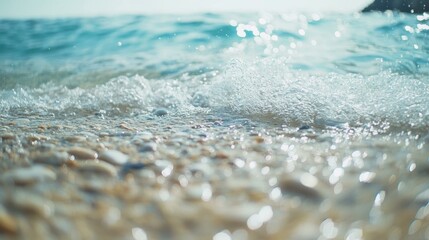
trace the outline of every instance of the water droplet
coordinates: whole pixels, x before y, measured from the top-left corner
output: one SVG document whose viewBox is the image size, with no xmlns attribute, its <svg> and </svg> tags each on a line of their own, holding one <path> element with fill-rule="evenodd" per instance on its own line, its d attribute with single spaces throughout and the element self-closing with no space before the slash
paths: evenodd
<svg viewBox="0 0 429 240">
<path fill-rule="evenodd" d="M 335 37 L 339 38 L 339 36 L 340 38 L 342 34 L 340 33 L 342 32 L 337 31 L 334 33 Z"/>
<path fill-rule="evenodd" d="M 267 22 L 267 20 L 263 18 L 260 18 L 258 22 L 260 23 L 258 24 L 265 25 Z"/>
<path fill-rule="evenodd" d="M 320 228 L 320 232 L 321 230 L 322 235 L 328 239 L 332 239 L 336 237 L 338 233 L 338 229 L 335 226 L 334 222 L 329 218 L 327 219 L 321 223 Z"/>
<path fill-rule="evenodd" d="M 376 197 L 374 201 L 374 206 L 380 206 L 384 200 L 385 198 L 385 191 L 383 191 L 379 192 L 376 196 Z"/>
<path fill-rule="evenodd" d="M 139 228 L 133 228 L 132 231 L 132 235 L 135 240 L 148 240 L 147 234 L 146 233 L 143 229 Z"/>
<path fill-rule="evenodd" d="M 227 230 L 225 230 L 220 232 L 219 232 L 213 236 L 213 240 L 231 240 L 231 237 Z"/>
<path fill-rule="evenodd" d="M 300 182 L 305 186 L 310 188 L 314 188 L 318 183 L 318 179 L 312 175 L 308 173 L 304 173 L 300 178 Z"/>
<path fill-rule="evenodd" d="M 373 172 L 364 172 L 362 173 L 361 173 L 359 177 L 359 181 L 365 183 L 369 183 L 374 179 L 376 174 Z"/>
<path fill-rule="evenodd" d="M 260 218 L 259 214 L 253 214 L 253 215 L 249 217 L 247 221 L 247 225 L 250 230 L 255 230 L 259 228 L 263 225 L 263 223 Z"/>
<path fill-rule="evenodd" d="M 275 200 L 276 200 L 280 199 L 282 195 L 281 190 L 279 187 L 274 188 L 272 191 L 271 190 L 269 197 L 270 195 L 270 199 Z"/>
<path fill-rule="evenodd" d="M 264 206 L 264 208 L 263 206 L 259 212 L 260 221 L 265 222 L 269 221 L 273 216 L 273 211 L 271 206 Z"/>
<path fill-rule="evenodd" d="M 361 240 L 363 235 L 362 229 L 357 228 L 354 228 L 350 229 L 347 233 L 347 235 L 346 240 Z"/>
</svg>

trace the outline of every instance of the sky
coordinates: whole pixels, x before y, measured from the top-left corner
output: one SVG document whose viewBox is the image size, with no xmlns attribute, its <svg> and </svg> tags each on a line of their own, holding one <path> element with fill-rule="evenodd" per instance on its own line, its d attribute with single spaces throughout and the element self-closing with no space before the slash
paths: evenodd
<svg viewBox="0 0 429 240">
<path fill-rule="evenodd" d="M 302 12 L 353 12 L 361 9 L 368 4 L 372 0 L 355 0 L 351 1 L 341 0 L 0 0 L 0 18 L 45 18 L 99 16 L 105 16 L 125 14 L 181 13 L 204 12 L 238 12 L 247 11 L 256 12 L 260 11 L 279 12 L 301 11 Z"/>
</svg>

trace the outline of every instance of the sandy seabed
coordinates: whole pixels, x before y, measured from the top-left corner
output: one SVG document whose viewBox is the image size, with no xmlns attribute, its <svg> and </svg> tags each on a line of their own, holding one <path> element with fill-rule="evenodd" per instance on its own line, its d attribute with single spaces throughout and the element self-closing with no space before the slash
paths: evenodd
<svg viewBox="0 0 429 240">
<path fill-rule="evenodd" d="M 56 118 L 48 116 L 0 117 L 0 239 L 214 239 L 218 240 L 277 239 L 429 239 L 429 134 L 389 130 L 382 124 L 353 128 L 347 126 L 316 128 L 305 126 L 300 129 L 278 124 L 271 124 L 230 116 L 214 116 L 208 113 L 195 116 L 168 116 L 158 117 L 151 114 L 132 117 L 111 117 L 99 116 Z"/>
</svg>

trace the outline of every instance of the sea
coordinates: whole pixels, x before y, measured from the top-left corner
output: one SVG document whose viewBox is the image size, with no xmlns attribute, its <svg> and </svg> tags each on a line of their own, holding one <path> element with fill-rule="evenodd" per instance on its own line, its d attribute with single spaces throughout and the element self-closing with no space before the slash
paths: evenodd
<svg viewBox="0 0 429 240">
<path fill-rule="evenodd" d="M 258 120 L 294 126 L 312 125 L 320 127 L 341 124 L 359 126 L 382 122 L 404 131 L 415 129 L 427 132 L 429 128 L 429 16 L 388 12 L 360 14 L 213 14 L 128 16 L 60 19 L 0 20 L 0 113 L 4 116 L 43 115 L 68 116 L 85 116 L 101 112 L 107 115 L 127 115 L 147 113 L 157 108 L 164 108 L 174 115 L 192 115 L 201 112 L 226 113 Z"/>
<path fill-rule="evenodd" d="M 88 234 L 116 239 L 147 239 L 146 233 L 154 239 L 351 239 L 429 239 L 429 65 L 429 14 L 411 14 L 388 11 L 367 13 L 220 13 L 130 15 L 103 17 L 12 20 L 0 19 L 0 139 L 1 155 L 0 172 L 19 180 L 21 171 L 31 173 L 28 181 L 39 181 L 48 172 L 62 180 L 47 185 L 43 196 L 56 204 L 52 219 L 59 218 L 60 230 L 87 239 Z M 0 191 L 0 202 L 5 201 L 11 215 L 17 218 L 18 227 L 7 229 L 23 239 L 36 233 L 39 239 L 58 239 L 57 231 L 30 229 L 28 224 L 56 225 L 26 211 L 39 207 L 28 198 L 10 198 Z M 96 166 L 97 162 L 69 163 L 80 157 L 94 156 L 93 151 L 100 152 L 111 149 L 112 158 L 120 157 L 121 164 L 129 158 L 131 163 L 123 167 Z M 107 227 L 102 222 L 86 220 L 86 215 L 105 217 L 94 208 L 96 198 L 117 204 L 114 212 L 106 217 L 108 224 L 121 223 L 121 227 Z M 109 186 L 128 186 L 128 190 L 116 195 L 114 191 L 102 191 Z M 19 188 L 9 182 L 0 182 L 12 194 Z M 55 199 L 53 188 L 71 192 Z M 41 167 L 27 168 L 41 162 L 51 166 L 38 173 Z M 114 174 L 131 171 L 127 182 Z M 81 218 L 77 206 L 88 206 Z M 101 173 L 114 175 L 107 180 L 97 176 Z M 83 177 L 89 172 L 95 171 L 93 177 Z M 30 192 L 30 187 L 19 189 Z"/>
</svg>

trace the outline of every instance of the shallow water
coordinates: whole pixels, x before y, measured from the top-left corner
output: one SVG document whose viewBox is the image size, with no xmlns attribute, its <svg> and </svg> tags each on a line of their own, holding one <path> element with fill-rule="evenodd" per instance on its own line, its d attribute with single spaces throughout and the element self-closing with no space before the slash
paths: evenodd
<svg viewBox="0 0 429 240">
<path fill-rule="evenodd" d="M 76 238 L 153 239 L 421 239 L 429 237 L 428 198 L 429 181 L 425 177 L 429 168 L 429 16 L 391 13 L 351 14 L 222 14 L 123 16 L 119 17 L 20 21 L 0 20 L 0 112 L 1 175 L 0 184 L 0 228 L 9 232 L 5 237 L 67 239 L 67 234 L 77 232 Z M 94 167 L 83 150 L 76 155 L 76 146 L 100 154 L 107 149 L 119 150 L 128 157 L 130 165 Z M 31 173 L 41 171 L 34 179 L 22 181 L 13 170 L 31 169 L 35 166 L 44 165 L 48 170 L 33 169 Z M 37 200 L 27 202 L 18 200 L 27 195 Z M 12 229 L 5 219 L 10 219 L 17 226 Z M 53 175 L 58 181 L 40 180 Z M 37 228 L 29 229 L 27 223 L 36 224 Z"/>
<path fill-rule="evenodd" d="M 427 128 L 429 121 L 428 95 L 429 83 L 428 15 L 387 14 L 373 13 L 369 14 L 339 15 L 307 14 L 260 15 L 206 14 L 187 16 L 136 16 L 54 20 L 0 21 L 0 30 L 5 33 L 0 39 L 1 102 L 0 109 L 3 114 L 31 114 L 84 115 L 103 110 L 110 114 L 142 113 L 157 107 L 170 108 L 174 113 L 193 112 L 195 108 L 203 108 L 208 111 L 222 112 L 226 111 L 251 116 L 274 118 L 287 123 L 306 124 L 334 121 L 364 124 L 373 121 L 385 121 L 398 127 Z"/>
</svg>

